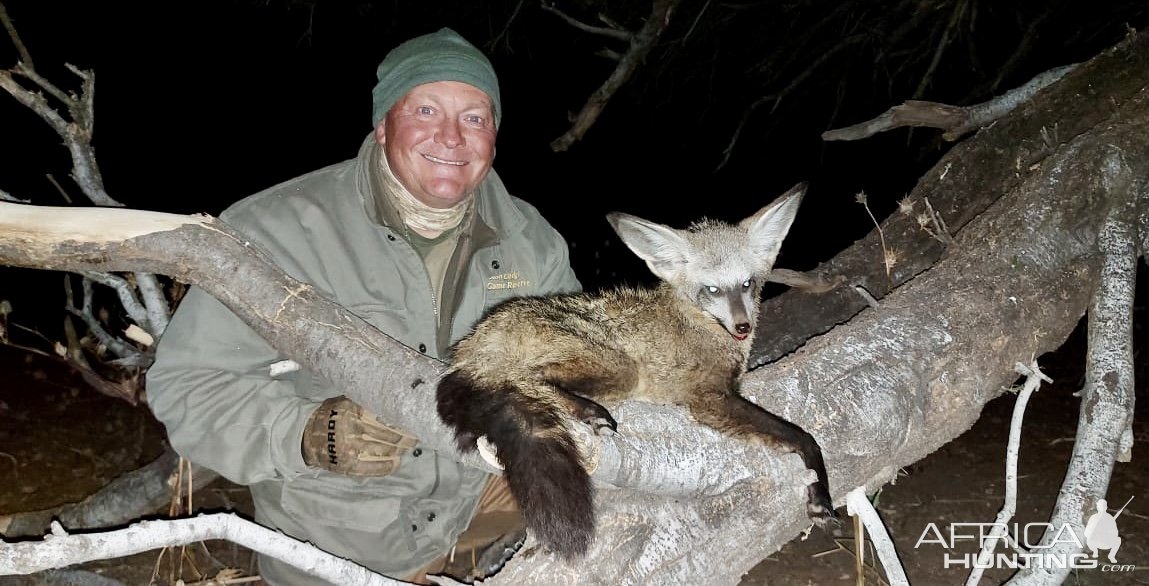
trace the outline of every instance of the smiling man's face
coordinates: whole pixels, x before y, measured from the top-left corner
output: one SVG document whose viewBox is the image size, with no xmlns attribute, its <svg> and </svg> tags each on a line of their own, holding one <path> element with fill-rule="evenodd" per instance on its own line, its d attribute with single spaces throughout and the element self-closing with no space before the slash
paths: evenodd
<svg viewBox="0 0 1149 586">
<path fill-rule="evenodd" d="M 450 81 L 439 81 L 416 86 L 394 105 L 376 128 L 376 139 L 382 146 L 393 173 L 415 198 L 429 206 L 441 209 L 453 207 L 471 195 L 489 171 L 495 154 L 496 129 L 491 99 L 482 91 L 465 83 Z"/>
</svg>

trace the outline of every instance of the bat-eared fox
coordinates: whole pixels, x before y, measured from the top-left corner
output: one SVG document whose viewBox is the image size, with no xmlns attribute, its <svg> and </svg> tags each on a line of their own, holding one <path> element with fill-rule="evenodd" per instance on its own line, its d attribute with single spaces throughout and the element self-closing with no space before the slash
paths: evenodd
<svg viewBox="0 0 1149 586">
<path fill-rule="evenodd" d="M 818 479 L 807 487 L 809 516 L 820 524 L 835 519 L 822 452 L 814 438 L 799 427 L 768 412 L 740 396 L 739 387 L 755 332 L 760 293 L 807 188 L 801 183 L 752 216 L 735 225 L 705 219 L 682 231 L 617 212 L 606 217 L 621 239 L 664 282 L 652 289 L 622 287 L 602 292 L 515 298 L 492 309 L 469 334 L 452 348 L 451 366 L 437 389 L 438 414 L 454 430 L 459 450 L 472 451 L 481 436 L 494 446 L 512 492 L 524 514 L 528 527 L 542 543 L 569 560 L 586 553 L 595 532 L 592 484 L 569 428 L 576 421 L 614 430 L 617 423 L 601 403 L 612 404 L 626 398 L 685 407 L 697 421 L 739 439 L 753 440 L 799 454 Z"/>
</svg>

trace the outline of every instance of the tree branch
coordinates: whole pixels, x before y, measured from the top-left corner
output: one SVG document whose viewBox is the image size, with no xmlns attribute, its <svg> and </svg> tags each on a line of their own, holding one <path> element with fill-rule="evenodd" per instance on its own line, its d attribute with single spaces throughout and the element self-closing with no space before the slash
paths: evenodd
<svg viewBox="0 0 1149 586">
<path fill-rule="evenodd" d="M 991 100 L 970 106 L 955 106 L 934 102 L 911 100 L 891 108 L 874 119 L 847 127 L 823 132 L 822 139 L 829 141 L 844 141 L 864 139 L 879 133 L 902 127 L 924 127 L 941 129 L 946 131 L 943 135 L 943 140 L 952 141 L 1007 115 L 1021 104 L 1030 100 L 1035 93 L 1057 81 L 1077 65 L 1073 64 L 1049 70 L 1036 76 L 1025 84 Z"/>
<path fill-rule="evenodd" d="M 26 63 L 29 67 L 33 67 L 33 62 L 30 54 L 17 31 L 8 14 L 6 8 L 2 2 L 0 2 L 0 23 L 2 23 L 18 53 L 20 61 Z"/>
<path fill-rule="evenodd" d="M 1149 35 L 1132 36 L 1071 71 L 1012 114 L 979 131 L 976 137 L 956 144 L 921 179 L 905 201 L 908 211 L 892 214 L 881 223 L 889 246 L 903 253 L 892 274 L 893 282 L 886 278 L 878 232 L 873 231 L 855 245 L 813 269 L 828 278 L 845 278 L 850 285 L 817 296 L 790 290 L 765 301 L 756 329 L 775 333 L 756 340 L 751 357 L 751 366 L 769 363 L 789 353 L 808 340 L 848 320 L 869 305 L 852 292 L 859 285 L 878 299 L 930 267 L 948 248 L 920 227 L 913 208 L 922 209 L 926 199 L 954 233 L 993 204 L 1000 194 L 1009 192 L 1031 175 L 1043 172 L 1047 159 L 1075 137 L 1113 123 L 1114 111 L 1138 99 L 1149 80 Z M 1050 142 L 1050 128 L 1056 140 Z"/>
<path fill-rule="evenodd" d="M 558 8 L 550 1 L 545 0 L 540 3 L 541 8 L 545 11 L 556 15 L 572 27 L 580 31 L 598 36 L 601 36 L 628 43 L 634 40 L 635 34 L 623 29 L 611 27 L 598 27 L 587 24 L 567 14 Z"/>
<path fill-rule="evenodd" d="M 670 16 L 680 0 L 653 0 L 652 10 L 645 23 L 638 32 L 628 36 L 629 48 L 607 80 L 592 94 L 574 119 L 572 127 L 565 133 L 550 144 L 553 151 L 560 152 L 565 151 L 575 142 L 581 139 L 594 123 L 611 98 L 623 84 L 627 82 L 652 49 L 669 23 Z"/>
<path fill-rule="evenodd" d="M 1093 297 L 1089 313 L 1086 377 L 1073 454 L 1047 529 L 1042 538 L 1042 553 L 1050 559 L 1066 559 L 1082 550 L 1072 540 L 1064 538 L 1061 533 L 1067 526 L 1083 542 L 1086 518 L 1098 500 L 1105 498 L 1114 463 L 1122 453 L 1122 437 L 1130 428 L 1133 417 L 1134 394 L 1133 379 L 1132 317 L 1137 266 L 1136 241 L 1138 233 L 1136 199 L 1146 166 L 1141 162 L 1132 167 L 1121 151 L 1106 148 L 1104 160 L 1108 172 L 1099 179 L 1097 191 L 1111 192 L 1113 204 L 1097 240 L 1103 256 L 1099 286 Z M 1058 568 L 1056 564 L 1033 564 L 1018 573 L 1008 584 L 1022 586 L 1061 584 L 1071 571 L 1069 567 Z M 1132 168 L 1139 169 L 1140 176 L 1131 180 Z"/>
<path fill-rule="evenodd" d="M 394 586 L 402 583 L 377 574 L 352 562 L 324 552 L 310 545 L 231 514 L 213 514 L 178 520 L 141 521 L 121 530 L 92 534 L 68 535 L 57 523 L 53 523 L 52 532 L 42 541 L 28 541 L 6 544 L 0 556 L 0 575 L 25 574 L 96 560 L 123 557 L 155 549 L 189 544 L 210 539 L 224 539 L 285 562 L 312 575 L 334 583 L 352 586 Z"/>
</svg>

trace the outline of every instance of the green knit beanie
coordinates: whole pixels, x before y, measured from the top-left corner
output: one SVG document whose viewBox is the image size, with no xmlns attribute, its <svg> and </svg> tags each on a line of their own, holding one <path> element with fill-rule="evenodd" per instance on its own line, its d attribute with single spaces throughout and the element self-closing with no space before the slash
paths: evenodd
<svg viewBox="0 0 1149 586">
<path fill-rule="evenodd" d="M 440 81 L 456 81 L 468 84 L 484 92 L 492 100 L 496 126 L 501 120 L 501 106 L 497 76 L 488 58 L 457 33 L 449 28 L 443 28 L 436 32 L 413 38 L 401 44 L 388 53 L 377 69 L 378 82 L 373 91 L 373 127 L 377 126 L 393 105 L 413 88 L 422 84 Z"/>
</svg>

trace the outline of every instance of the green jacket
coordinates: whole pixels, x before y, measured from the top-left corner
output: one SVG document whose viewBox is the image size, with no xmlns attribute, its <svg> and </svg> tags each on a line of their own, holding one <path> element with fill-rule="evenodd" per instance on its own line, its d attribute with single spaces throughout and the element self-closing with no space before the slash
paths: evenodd
<svg viewBox="0 0 1149 586">
<path fill-rule="evenodd" d="M 257 521 L 385 574 L 402 579 L 449 550 L 468 523 L 488 475 L 457 463 L 451 455 L 415 447 L 392 475 L 382 478 L 358 478 L 307 468 L 301 456 L 301 438 L 309 416 L 323 400 L 343 392 L 304 370 L 272 378 L 268 366 L 287 357 L 276 351 L 215 299 L 194 286 L 183 299 L 157 349 L 157 359 L 146 375 L 149 403 L 178 453 L 252 489 Z M 443 284 L 441 325 L 436 328 L 430 279 L 417 252 L 409 245 L 397 217 L 378 217 L 372 194 L 381 189 L 376 162 L 383 152 L 371 135 L 355 158 L 305 175 L 239 201 L 220 216 L 272 255 L 287 273 L 314 286 L 401 343 L 435 357 L 443 356 L 449 345 L 467 333 L 487 308 L 509 297 L 575 291 L 581 287 L 570 268 L 566 242 L 531 205 L 509 195 L 493 170 L 476 193 L 472 230 L 462 232 Z M 287 565 L 263 557 L 260 570 L 271 584 L 323 584 Z"/>
</svg>

